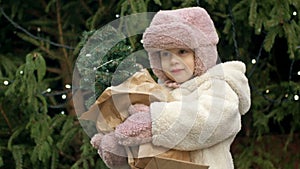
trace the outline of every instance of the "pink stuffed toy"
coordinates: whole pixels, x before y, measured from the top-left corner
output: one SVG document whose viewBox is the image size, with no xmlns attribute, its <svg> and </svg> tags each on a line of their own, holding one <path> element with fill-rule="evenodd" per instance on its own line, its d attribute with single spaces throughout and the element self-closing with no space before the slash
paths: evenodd
<svg viewBox="0 0 300 169">
<path fill-rule="evenodd" d="M 98 149 L 98 153 L 104 162 L 109 168 L 113 168 L 122 166 L 126 166 L 128 165 L 127 161 L 126 152 L 123 146 L 117 143 L 117 139 L 115 138 L 115 134 L 116 133 L 112 132 L 111 133 L 104 135 L 100 133 L 93 136 L 92 140 L 91 138 L 91 143 L 94 148 Z"/>
<path fill-rule="evenodd" d="M 152 138 L 152 126 L 150 112 L 149 106 L 148 106 L 141 104 L 134 104 L 136 105 L 131 105 L 128 110 L 131 115 L 131 116 L 127 118 L 124 122 L 116 127 L 115 134 L 116 138 L 118 139 L 118 143 L 122 145 L 129 146 L 139 145 L 144 143 L 151 142 Z"/>
</svg>

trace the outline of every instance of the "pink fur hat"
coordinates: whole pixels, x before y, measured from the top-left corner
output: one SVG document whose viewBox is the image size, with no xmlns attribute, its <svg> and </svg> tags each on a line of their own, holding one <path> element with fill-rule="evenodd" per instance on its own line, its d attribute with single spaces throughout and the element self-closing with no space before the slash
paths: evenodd
<svg viewBox="0 0 300 169">
<path fill-rule="evenodd" d="M 217 45 L 219 38 L 215 28 L 214 24 L 206 10 L 200 7 L 190 7 L 174 10 L 163 10 L 158 12 L 154 17 L 149 27 L 145 31 L 143 35 L 143 45 L 145 49 L 148 53 L 151 67 L 156 76 L 161 80 L 164 81 L 168 79 L 165 75 L 161 70 L 160 58 L 157 52 L 163 49 L 182 48 L 189 48 L 195 51 L 195 66 L 194 75 L 198 76 L 204 73 L 208 69 L 214 66 L 216 63 L 218 55 L 217 52 Z"/>
</svg>

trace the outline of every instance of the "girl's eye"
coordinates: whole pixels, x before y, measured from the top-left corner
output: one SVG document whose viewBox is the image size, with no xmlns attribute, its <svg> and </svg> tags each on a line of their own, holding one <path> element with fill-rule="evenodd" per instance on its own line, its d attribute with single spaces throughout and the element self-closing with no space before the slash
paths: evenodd
<svg viewBox="0 0 300 169">
<path fill-rule="evenodd" d="M 186 54 L 188 51 L 184 49 L 180 49 L 182 50 L 179 50 L 179 54 Z"/>
<path fill-rule="evenodd" d="M 171 56 L 171 53 L 167 51 L 161 51 L 160 54 L 160 56 L 165 57 Z"/>
</svg>

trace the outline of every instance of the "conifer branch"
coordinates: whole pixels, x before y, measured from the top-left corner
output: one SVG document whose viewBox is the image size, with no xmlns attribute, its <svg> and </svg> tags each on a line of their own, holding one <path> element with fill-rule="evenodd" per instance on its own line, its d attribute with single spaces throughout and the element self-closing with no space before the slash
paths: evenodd
<svg viewBox="0 0 300 169">
<path fill-rule="evenodd" d="M 59 38 L 59 42 L 63 45 L 65 44 L 63 36 L 62 23 L 61 19 L 60 4 L 60 0 L 57 0 L 56 5 L 57 22 L 58 26 Z M 63 53 L 65 60 L 65 62 L 67 66 L 67 70 L 70 70 L 71 67 L 69 62 L 68 60 L 68 56 L 67 52 L 65 48 L 62 48 Z"/>
<path fill-rule="evenodd" d="M 47 71 L 52 73 L 61 74 L 62 73 L 61 69 L 55 68 L 47 67 Z"/>
<path fill-rule="evenodd" d="M 20 30 L 29 36 L 35 39 L 49 43 L 49 44 L 54 46 L 63 48 L 67 49 L 71 49 L 72 50 L 76 48 L 62 44 L 57 43 L 50 41 L 47 39 L 36 36 L 31 33 L 24 28 L 22 27 L 17 23 L 12 20 L 4 11 L 2 7 L 0 7 L 0 12 L 4 17 L 4 18 L 8 21 L 16 28 Z"/>
<path fill-rule="evenodd" d="M 61 49 L 63 53 L 64 60 L 62 63 L 60 60 L 61 67 L 63 72 L 67 71 L 66 72 L 66 73 L 63 77 L 63 83 L 71 83 L 72 80 L 70 78 L 72 74 L 72 68 L 71 61 L 74 59 L 70 58 L 69 57 L 67 51 L 65 48 L 61 48 Z M 56 8 L 57 20 L 59 36 L 59 41 L 61 44 L 65 44 L 64 39 L 62 24 L 61 13 L 61 5 L 60 0 L 57 0 L 56 3 Z M 67 111 L 68 111 L 70 115 L 74 115 L 75 117 L 76 113 L 75 110 L 73 106 L 72 99 L 69 99 L 67 103 Z M 72 98 L 72 94 L 68 92 L 67 96 L 68 98 Z"/>
<path fill-rule="evenodd" d="M 236 37 L 237 38 L 236 34 L 235 23 L 234 24 L 235 20 L 234 17 L 232 13 L 232 9 L 230 5 L 229 6 L 229 16 L 231 23 L 232 27 L 233 39 L 235 49 L 236 57 L 236 58 L 240 58 L 238 44 Z"/>
<path fill-rule="evenodd" d="M 293 68 L 295 60 L 296 59 L 292 59 L 290 66 L 289 73 L 289 78 L 288 78 L 290 82 L 292 79 Z"/>
<path fill-rule="evenodd" d="M 262 52 L 265 41 L 265 39 L 264 39 L 261 44 L 259 50 L 258 55 L 256 57 L 256 62 L 259 62 Z M 248 78 L 251 78 L 253 74 L 257 67 L 257 64 L 255 64 L 248 75 Z"/>
<path fill-rule="evenodd" d="M 94 13 L 90 10 L 90 8 L 86 5 L 85 1 L 81 0 L 80 1 L 80 2 L 85 10 L 91 15 Z"/>
<path fill-rule="evenodd" d="M 72 161 L 76 161 L 76 159 L 70 155 L 66 154 L 62 151 L 59 151 L 59 154 L 64 157 Z"/>
<path fill-rule="evenodd" d="M 6 122 L 9 128 L 10 133 L 12 133 L 12 126 L 6 114 L 3 109 L 1 103 L 0 105 L 0 111 Z"/>
</svg>

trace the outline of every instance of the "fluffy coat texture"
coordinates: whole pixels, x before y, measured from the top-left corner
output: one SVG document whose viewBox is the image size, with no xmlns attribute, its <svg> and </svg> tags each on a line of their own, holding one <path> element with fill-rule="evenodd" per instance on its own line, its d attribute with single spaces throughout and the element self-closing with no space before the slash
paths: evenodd
<svg viewBox="0 0 300 169">
<path fill-rule="evenodd" d="M 244 73 L 246 69 L 244 63 L 237 61 L 232 61 L 219 64 L 213 67 L 203 74 L 181 84 L 179 88 L 175 89 L 171 92 L 173 96 L 177 101 L 169 102 L 155 102 L 150 105 L 150 109 L 152 121 L 152 142 L 154 145 L 187 151 L 191 151 L 192 162 L 209 165 L 211 169 L 234 169 L 232 157 L 230 151 L 230 146 L 236 135 L 241 130 L 241 115 L 245 114 L 250 109 L 250 90 L 247 79 Z"/>
<path fill-rule="evenodd" d="M 185 8 L 174 10 L 163 10 L 158 12 L 154 17 L 149 27 L 145 31 L 143 35 L 143 44 L 144 48 L 148 51 L 150 63 L 154 73 L 160 80 L 165 81 L 168 79 L 165 75 L 161 70 L 160 58 L 157 51 L 165 49 L 180 48 L 188 48 L 192 49 L 195 53 L 195 66 L 194 75 L 198 76 L 204 73 L 208 69 L 214 66 L 217 60 L 217 49 L 216 45 L 219 39 L 214 24 L 206 10 L 200 7 L 191 7 L 189 8 Z"/>
</svg>

